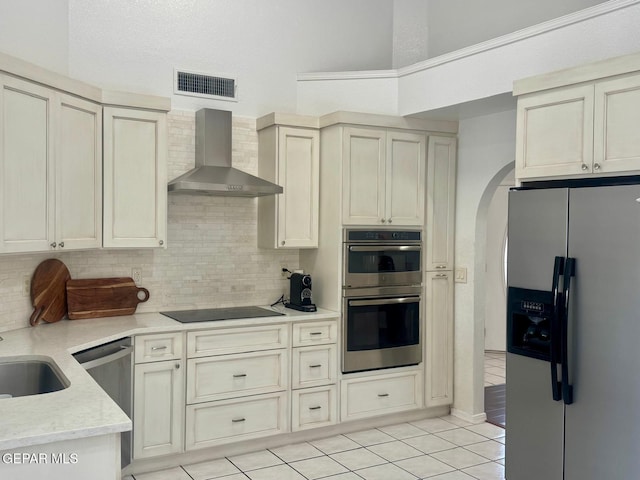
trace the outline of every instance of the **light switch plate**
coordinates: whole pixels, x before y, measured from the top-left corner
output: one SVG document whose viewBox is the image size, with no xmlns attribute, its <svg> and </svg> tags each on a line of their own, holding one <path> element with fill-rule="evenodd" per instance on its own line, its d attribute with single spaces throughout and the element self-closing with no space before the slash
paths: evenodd
<svg viewBox="0 0 640 480">
<path fill-rule="evenodd" d="M 467 283 L 467 268 L 465 267 L 460 267 L 455 269 L 455 282 L 458 283 Z"/>
</svg>

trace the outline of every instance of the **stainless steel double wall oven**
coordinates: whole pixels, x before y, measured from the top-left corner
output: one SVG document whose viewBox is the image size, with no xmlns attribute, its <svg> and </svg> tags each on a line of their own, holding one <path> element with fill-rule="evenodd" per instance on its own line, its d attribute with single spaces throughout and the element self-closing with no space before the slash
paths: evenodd
<svg viewBox="0 0 640 480">
<path fill-rule="evenodd" d="M 421 333 L 421 309 L 422 251 L 421 232 L 417 230 L 387 230 L 345 229 L 343 240 L 343 344 L 342 369 L 344 373 L 378 369 L 417 364 L 422 360 Z"/>
</svg>

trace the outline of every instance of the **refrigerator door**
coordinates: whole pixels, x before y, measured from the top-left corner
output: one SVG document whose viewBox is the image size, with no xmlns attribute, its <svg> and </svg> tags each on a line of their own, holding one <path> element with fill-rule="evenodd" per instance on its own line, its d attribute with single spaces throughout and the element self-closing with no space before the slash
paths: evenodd
<svg viewBox="0 0 640 480">
<path fill-rule="evenodd" d="M 569 310 L 569 379 L 574 388 L 574 404 L 566 406 L 565 480 L 640 479 L 640 427 L 637 420 L 640 401 L 640 349 L 638 344 L 640 335 L 640 185 L 623 186 L 572 189 L 570 193 L 569 256 L 576 258 L 576 274 L 572 281 Z"/>
<path fill-rule="evenodd" d="M 563 473 L 564 403 L 552 400 L 550 362 L 508 353 L 506 368 L 506 442 L 505 477 L 509 480 L 561 480 Z M 568 189 L 514 191 L 510 192 L 509 201 L 508 261 L 507 266 L 509 287 L 549 291 L 552 287 L 555 256 L 567 256 Z"/>
</svg>

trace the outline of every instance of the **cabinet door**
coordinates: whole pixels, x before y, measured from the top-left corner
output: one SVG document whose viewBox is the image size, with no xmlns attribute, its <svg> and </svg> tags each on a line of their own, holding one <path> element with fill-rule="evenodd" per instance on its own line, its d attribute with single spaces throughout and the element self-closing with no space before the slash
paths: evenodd
<svg viewBox="0 0 640 480">
<path fill-rule="evenodd" d="M 53 151 L 52 112 L 55 94 L 50 90 L 31 83 L 6 76 L 0 76 L 0 199 L 0 252 L 13 252 L 46 251 L 51 249 L 50 245 L 53 241 L 54 221 L 54 198 Z"/>
<path fill-rule="evenodd" d="M 456 139 L 449 137 L 430 136 L 428 141 L 427 178 L 427 209 L 425 249 L 426 253 L 426 270 L 452 270 L 454 261 L 455 186 L 456 176 Z"/>
<path fill-rule="evenodd" d="M 56 144 L 56 229 L 55 240 L 60 248 L 68 249 L 100 248 L 102 244 L 102 107 L 87 101 L 66 95 L 60 95 L 56 118 L 57 131 Z"/>
<path fill-rule="evenodd" d="M 518 99 L 516 143 L 516 179 L 528 178 L 573 175 L 590 173 L 592 169 L 593 151 L 593 113 L 594 91 L 593 85 L 557 89 L 546 93 L 528 95 Z"/>
<path fill-rule="evenodd" d="M 594 172 L 622 172 L 636 170 L 640 170 L 640 137 L 638 133 L 638 126 L 640 122 L 640 75 L 634 75 L 612 80 L 597 82 L 595 86 L 594 152 Z"/>
<path fill-rule="evenodd" d="M 161 112 L 104 107 L 104 247 L 151 247 L 166 246 L 167 185 L 166 174 L 167 147 L 166 114 Z"/>
<path fill-rule="evenodd" d="M 319 179 L 319 134 L 317 130 L 310 130 L 294 128 L 279 127 L 278 152 L 278 184 L 284 187 L 283 195 L 275 195 L 278 203 L 277 233 L 277 246 L 288 248 L 313 248 L 318 246 Z"/>
<path fill-rule="evenodd" d="M 343 152 L 344 156 L 343 171 L 343 224 L 350 225 L 375 225 L 386 222 L 385 211 L 385 182 L 386 132 L 382 130 L 374 130 L 348 127 L 344 129 Z"/>
<path fill-rule="evenodd" d="M 425 403 L 427 407 L 452 404 L 453 398 L 453 276 L 451 271 L 446 272 L 428 272 L 426 283 L 426 330 L 425 335 L 426 355 L 425 368 L 426 372 L 425 393 Z"/>
<path fill-rule="evenodd" d="M 422 226 L 424 221 L 425 149 L 426 142 L 423 134 L 393 131 L 388 133 L 387 140 L 386 173 L 386 219 L 388 224 L 414 226 Z"/>
<path fill-rule="evenodd" d="M 134 450 L 133 457 L 137 459 L 175 453 L 182 451 L 184 399 L 183 386 L 184 382 L 182 361 L 165 361 L 135 365 L 134 390 L 133 437 Z"/>
</svg>

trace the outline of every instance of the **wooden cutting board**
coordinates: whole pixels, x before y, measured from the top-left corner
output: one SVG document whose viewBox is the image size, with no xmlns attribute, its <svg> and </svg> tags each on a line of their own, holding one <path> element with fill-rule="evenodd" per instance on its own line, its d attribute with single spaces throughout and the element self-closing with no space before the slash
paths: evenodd
<svg viewBox="0 0 640 480">
<path fill-rule="evenodd" d="M 149 297 L 149 292 L 146 288 L 137 287 L 133 279 L 129 277 L 117 277 L 115 278 L 89 279 L 69 280 L 66 285 L 68 313 L 69 319 L 80 319 L 127 315 L 135 313 L 138 304 L 147 301 Z M 137 297 L 142 291 L 142 298 Z"/>
<path fill-rule="evenodd" d="M 63 318 L 67 313 L 66 288 L 65 290 L 66 282 L 71 278 L 68 270 L 64 263 L 56 259 L 49 259 L 40 263 L 35 270 L 31 280 L 30 293 L 32 303 L 34 310 L 30 318 L 30 323 L 33 327 L 42 320 L 49 323 L 56 322 Z"/>
</svg>

